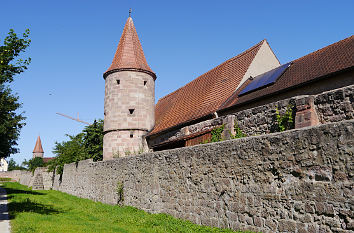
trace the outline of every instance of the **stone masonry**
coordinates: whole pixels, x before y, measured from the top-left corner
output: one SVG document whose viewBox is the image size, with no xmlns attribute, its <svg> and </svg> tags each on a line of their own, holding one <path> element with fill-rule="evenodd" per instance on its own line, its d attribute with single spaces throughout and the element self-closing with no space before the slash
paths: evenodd
<svg viewBox="0 0 354 233">
<path fill-rule="evenodd" d="M 120 71 L 108 75 L 105 80 L 104 129 L 104 135 L 103 156 L 105 160 L 123 156 L 146 150 L 146 144 L 144 141 L 143 136 L 154 127 L 154 92 L 155 82 L 152 76 L 144 72 L 128 71 Z"/>
<path fill-rule="evenodd" d="M 353 164 L 354 146 L 354 120 L 340 122 L 264 135 L 244 138 L 171 150 L 126 157 L 100 162 L 94 162 L 87 160 L 65 165 L 62 177 L 42 171 L 43 181 L 51 177 L 53 188 L 73 195 L 111 204 L 117 204 L 118 198 L 116 192 L 118 182 L 124 184 L 124 204 L 136 207 L 154 213 L 167 213 L 179 218 L 187 219 L 199 224 L 237 229 L 267 232 L 343 232 L 354 232 L 354 201 L 353 184 L 354 168 Z M 18 174 L 12 173 L 21 183 L 28 180 L 27 174 L 19 172 Z M 33 177 L 37 174 L 37 169 Z"/>
<path fill-rule="evenodd" d="M 292 107 L 293 113 L 295 120 L 295 128 L 299 128 L 340 121 L 354 119 L 354 85 L 336 89 L 316 95 L 303 95 L 290 98 L 248 109 L 243 110 L 227 115 L 197 123 L 176 129 L 160 135 L 149 138 L 148 142 L 150 146 L 175 140 L 182 137 L 209 129 L 225 124 L 225 134 L 233 133 L 235 121 L 238 126 L 246 135 L 251 136 L 267 134 L 278 131 L 278 124 L 276 119 L 277 109 L 281 115 L 285 113 L 288 107 Z M 227 134 L 224 138 L 228 138 Z"/>
<path fill-rule="evenodd" d="M 328 91 L 321 94 L 315 96 L 314 104 L 321 123 L 338 122 L 344 120 L 354 119 L 354 85 L 353 85 L 337 89 L 332 91 Z"/>
<path fill-rule="evenodd" d="M 31 171 L 20 170 L 16 170 L 4 172 L 0 172 L 0 177 L 6 177 L 11 178 L 22 184 L 33 188 L 34 189 L 41 189 L 48 190 L 53 188 L 54 176 L 55 178 L 54 172 L 49 172 L 48 173 L 47 168 L 43 167 L 44 168 L 37 168 L 34 173 L 30 172 Z"/>
</svg>

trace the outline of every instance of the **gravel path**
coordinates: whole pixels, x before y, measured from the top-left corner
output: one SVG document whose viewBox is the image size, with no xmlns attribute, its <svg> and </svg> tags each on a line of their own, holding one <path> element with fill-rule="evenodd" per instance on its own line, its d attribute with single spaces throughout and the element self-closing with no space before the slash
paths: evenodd
<svg viewBox="0 0 354 233">
<path fill-rule="evenodd" d="M 9 233 L 11 232 L 10 227 L 10 222 L 8 213 L 7 198 L 6 190 L 5 189 L 0 187 L 0 232 L 3 233 Z"/>
</svg>

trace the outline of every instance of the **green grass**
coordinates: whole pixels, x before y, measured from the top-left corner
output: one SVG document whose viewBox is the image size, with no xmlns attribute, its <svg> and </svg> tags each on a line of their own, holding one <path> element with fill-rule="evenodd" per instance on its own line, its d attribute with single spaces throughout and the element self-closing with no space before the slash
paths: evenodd
<svg viewBox="0 0 354 233">
<path fill-rule="evenodd" d="M 155 232 L 234 232 L 230 230 L 214 228 L 196 225 L 188 221 L 177 219 L 165 214 L 150 214 L 132 207 L 127 207 L 113 206 L 80 198 L 57 191 L 52 190 L 44 191 L 34 191 L 20 184 L 11 182 L 5 182 L 3 187 L 8 191 L 9 208 L 12 230 L 14 233 L 19 232 L 23 233 L 30 232 L 59 232 L 72 233 L 86 232 L 84 233 L 95 232 L 103 233 L 110 232 L 123 232 L 129 233 L 140 232 L 142 233 Z"/>
</svg>

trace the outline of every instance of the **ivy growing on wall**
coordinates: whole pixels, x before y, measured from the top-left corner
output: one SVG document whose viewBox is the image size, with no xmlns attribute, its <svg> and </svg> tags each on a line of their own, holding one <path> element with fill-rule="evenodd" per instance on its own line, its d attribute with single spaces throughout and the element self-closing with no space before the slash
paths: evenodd
<svg viewBox="0 0 354 233">
<path fill-rule="evenodd" d="M 123 205 L 124 199 L 124 186 L 123 182 L 118 181 L 117 184 L 117 186 L 116 193 L 118 197 L 117 204 L 119 205 Z"/>
<path fill-rule="evenodd" d="M 224 125 L 221 126 L 216 128 L 214 128 L 211 132 L 211 138 L 210 142 L 218 142 L 223 140 L 222 135 L 222 134 L 224 130 Z"/>
<path fill-rule="evenodd" d="M 231 139 L 235 139 L 245 137 L 247 136 L 241 129 L 238 125 L 238 123 L 235 119 L 234 123 L 234 127 L 235 135 L 232 135 L 231 133 Z"/>
<path fill-rule="evenodd" d="M 279 110 L 280 109 L 276 108 L 276 119 L 278 124 L 278 128 L 279 132 L 281 132 L 295 128 L 294 121 L 294 112 L 293 110 L 294 106 L 292 105 L 288 105 L 284 114 L 280 114 Z"/>
<path fill-rule="evenodd" d="M 215 128 L 211 131 L 211 139 L 206 141 L 202 142 L 202 144 L 214 142 L 219 142 L 225 140 L 223 137 L 223 133 L 225 128 L 224 124 L 220 126 Z M 238 125 L 237 121 L 235 120 L 234 128 L 235 134 L 236 135 L 234 135 L 230 133 L 230 137 L 231 139 L 235 139 L 245 137 L 247 136 L 240 128 Z"/>
</svg>

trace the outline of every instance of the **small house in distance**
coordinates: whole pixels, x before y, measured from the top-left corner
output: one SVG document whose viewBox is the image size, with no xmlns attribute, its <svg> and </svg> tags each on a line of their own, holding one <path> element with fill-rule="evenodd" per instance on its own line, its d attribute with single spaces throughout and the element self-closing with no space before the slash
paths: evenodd
<svg viewBox="0 0 354 233">
<path fill-rule="evenodd" d="M 0 172 L 4 172 L 8 171 L 8 162 L 3 158 L 1 158 L 0 163 Z"/>
</svg>

